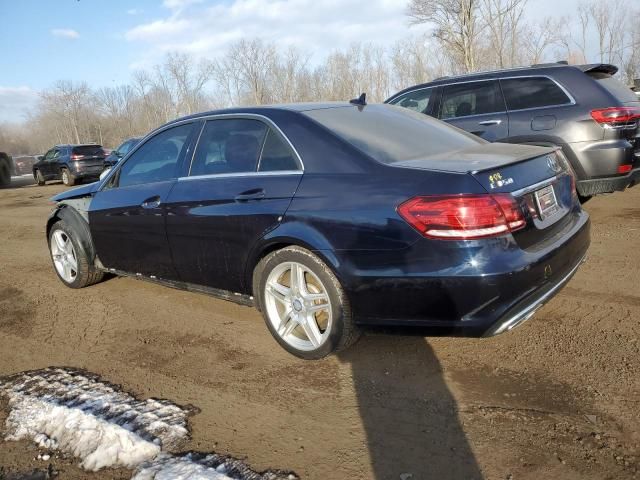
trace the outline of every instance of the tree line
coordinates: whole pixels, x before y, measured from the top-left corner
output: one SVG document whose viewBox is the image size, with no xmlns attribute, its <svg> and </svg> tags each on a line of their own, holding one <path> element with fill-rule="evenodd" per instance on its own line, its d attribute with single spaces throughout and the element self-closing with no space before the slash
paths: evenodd
<svg viewBox="0 0 640 480">
<path fill-rule="evenodd" d="M 312 53 L 293 47 L 282 48 L 275 43 L 258 39 L 244 39 L 234 43 L 219 57 L 196 59 L 187 54 L 178 52 L 167 53 L 163 61 L 149 69 L 135 72 L 128 84 L 112 87 L 92 88 L 85 82 L 60 80 L 41 93 L 37 107 L 23 124 L 0 125 L 0 146 L 11 153 L 42 153 L 54 144 L 94 142 L 113 148 L 130 136 L 141 135 L 176 117 L 210 109 L 237 106 L 293 102 L 347 100 L 366 92 L 370 101 L 382 101 L 399 89 L 446 75 L 532 64 L 561 59 L 574 63 L 595 62 L 612 63 L 620 66 L 620 78 L 627 83 L 640 76 L 640 8 L 632 8 L 631 0 L 583 0 L 572 18 L 547 17 L 535 22 L 526 16 L 527 0 L 409 0 L 406 11 L 409 24 L 426 24 L 428 34 L 414 35 L 385 47 L 375 44 L 356 43 L 331 53 L 320 62 L 313 61 Z M 590 37 L 597 40 L 597 56 L 587 55 L 587 41 Z"/>
</svg>

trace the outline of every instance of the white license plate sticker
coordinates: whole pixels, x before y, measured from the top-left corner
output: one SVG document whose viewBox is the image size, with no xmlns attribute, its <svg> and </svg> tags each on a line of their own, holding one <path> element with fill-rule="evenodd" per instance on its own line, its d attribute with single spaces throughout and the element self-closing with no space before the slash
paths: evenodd
<svg viewBox="0 0 640 480">
<path fill-rule="evenodd" d="M 538 211 L 541 221 L 557 212 L 559 209 L 553 185 L 549 185 L 535 192 L 536 202 L 538 207 Z"/>
</svg>

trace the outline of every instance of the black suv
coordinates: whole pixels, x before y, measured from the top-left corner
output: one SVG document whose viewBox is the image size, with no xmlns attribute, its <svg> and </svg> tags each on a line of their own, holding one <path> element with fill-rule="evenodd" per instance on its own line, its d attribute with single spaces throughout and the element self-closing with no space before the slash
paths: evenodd
<svg viewBox="0 0 640 480">
<path fill-rule="evenodd" d="M 555 63 L 520 68 L 441 78 L 431 82 L 408 88 L 390 97 L 385 103 L 395 104 L 438 118 L 490 141 L 531 144 L 561 147 L 577 174 L 577 190 L 582 198 L 596 194 L 623 190 L 640 182 L 640 101 L 633 91 L 612 77 L 618 71 L 617 67 L 609 64 L 571 65 Z"/>
<path fill-rule="evenodd" d="M 65 185 L 72 186 L 80 180 L 85 179 L 97 180 L 104 167 L 104 162 L 106 155 L 101 145 L 93 144 L 85 144 L 81 145 L 57 145 L 46 153 L 43 159 L 33 165 L 33 173 L 38 185 L 44 185 L 47 180 L 62 180 Z"/>
</svg>

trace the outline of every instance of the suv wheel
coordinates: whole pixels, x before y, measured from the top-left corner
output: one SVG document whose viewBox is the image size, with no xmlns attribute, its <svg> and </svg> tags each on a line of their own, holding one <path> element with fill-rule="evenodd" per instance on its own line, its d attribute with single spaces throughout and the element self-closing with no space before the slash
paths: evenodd
<svg viewBox="0 0 640 480">
<path fill-rule="evenodd" d="M 40 171 L 41 170 L 36 170 L 35 173 L 35 177 L 37 184 L 37 185 L 42 186 L 46 184 L 44 177 Z"/>
<path fill-rule="evenodd" d="M 305 359 L 319 359 L 353 344 L 360 337 L 360 331 L 353 321 L 348 300 L 337 278 L 324 262 L 308 250 L 298 247 L 289 247 L 271 253 L 260 261 L 254 272 L 254 294 L 256 302 L 264 317 L 267 327 L 280 345 L 295 356 Z"/>
<path fill-rule="evenodd" d="M 68 169 L 64 168 L 63 168 L 61 172 L 62 176 L 62 181 L 64 185 L 70 186 L 74 186 L 76 182 L 76 180 L 74 176 L 70 173 Z"/>
<path fill-rule="evenodd" d="M 0 186 L 7 186 L 10 184 L 11 178 L 9 167 L 7 163 L 0 158 Z"/>
<path fill-rule="evenodd" d="M 80 246 L 76 238 L 76 234 L 64 221 L 60 220 L 53 225 L 50 231 L 49 238 L 49 244 L 50 252 L 56 273 L 65 285 L 71 288 L 82 288 L 98 282 L 103 278 L 104 273 L 93 266 L 83 249 Z"/>
</svg>

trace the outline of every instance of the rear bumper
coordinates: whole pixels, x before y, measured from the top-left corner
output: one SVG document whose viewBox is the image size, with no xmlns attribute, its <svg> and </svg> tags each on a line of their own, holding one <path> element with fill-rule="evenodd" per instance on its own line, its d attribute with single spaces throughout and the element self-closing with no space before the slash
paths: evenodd
<svg viewBox="0 0 640 480">
<path fill-rule="evenodd" d="M 626 175 L 586 180 L 579 180 L 576 187 L 579 194 L 583 196 L 590 196 L 605 193 L 611 193 L 617 191 L 622 191 L 629 187 L 635 186 L 636 184 L 640 183 L 640 168 L 637 168 Z"/>
<path fill-rule="evenodd" d="M 422 332 L 431 335 L 480 337 L 494 335 L 511 329 L 529 317 L 541 306 L 552 298 L 569 280 L 583 261 L 590 243 L 590 221 L 586 212 L 580 211 L 573 222 L 550 243 L 536 250 L 523 250 L 507 237 L 491 242 L 470 242 L 456 246 L 447 242 L 418 246 L 412 251 L 403 251 L 396 260 L 385 255 L 379 265 L 374 265 L 370 276 L 365 274 L 363 261 L 356 264 L 358 277 L 351 282 L 349 278 L 340 278 L 351 303 L 355 320 L 358 324 L 417 328 Z M 344 269 L 354 263 L 353 253 L 340 259 Z M 384 270 L 392 261 L 397 266 L 392 270 Z M 366 263 L 371 264 L 372 256 L 367 256 Z"/>
</svg>

